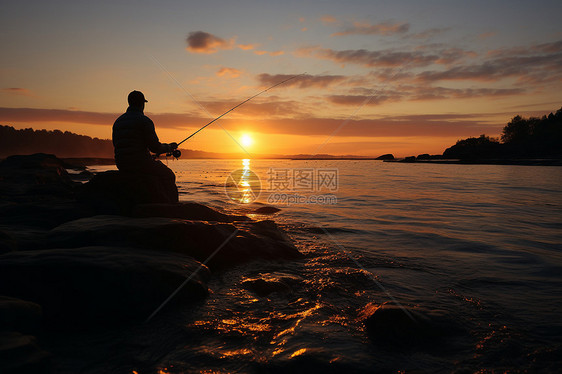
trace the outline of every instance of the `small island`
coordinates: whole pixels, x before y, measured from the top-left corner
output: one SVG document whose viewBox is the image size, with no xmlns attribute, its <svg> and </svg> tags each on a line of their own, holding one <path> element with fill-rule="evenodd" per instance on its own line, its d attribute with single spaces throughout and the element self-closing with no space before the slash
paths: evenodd
<svg viewBox="0 0 562 374">
<path fill-rule="evenodd" d="M 422 162 L 468 164 L 504 164 L 527 165 L 550 165 L 555 166 L 562 165 L 562 108 L 540 118 L 536 117 L 524 118 L 517 115 L 504 127 L 500 138 L 489 137 L 483 134 L 478 137 L 472 137 L 457 141 L 455 145 L 448 148 L 440 155 L 421 154 L 417 156 L 409 156 L 402 159 L 382 159 L 386 162 Z"/>
</svg>

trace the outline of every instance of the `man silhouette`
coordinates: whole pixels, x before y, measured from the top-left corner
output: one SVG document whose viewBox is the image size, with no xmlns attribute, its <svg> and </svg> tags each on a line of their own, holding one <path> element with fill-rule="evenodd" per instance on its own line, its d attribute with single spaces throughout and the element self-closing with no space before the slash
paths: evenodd
<svg viewBox="0 0 562 374">
<path fill-rule="evenodd" d="M 168 153 L 177 148 L 177 143 L 172 143 L 168 144 L 160 142 L 156 133 L 153 121 L 143 114 L 145 106 L 146 100 L 143 93 L 139 91 L 132 91 L 128 96 L 128 102 L 129 106 L 124 114 L 117 118 L 113 126 L 113 132 L 112 136 L 114 148 L 115 161 L 118 168 L 122 172 L 138 174 L 148 174 L 162 178 L 175 184 L 175 174 L 165 165 L 162 162 L 154 160 L 150 152 L 157 154 Z"/>
</svg>

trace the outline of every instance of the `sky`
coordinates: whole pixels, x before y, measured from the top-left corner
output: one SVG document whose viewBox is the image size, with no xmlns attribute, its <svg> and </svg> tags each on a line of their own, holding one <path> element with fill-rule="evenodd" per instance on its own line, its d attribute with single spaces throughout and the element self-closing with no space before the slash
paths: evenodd
<svg viewBox="0 0 562 374">
<path fill-rule="evenodd" d="M 302 75 L 266 92 L 234 110 L 187 141 L 181 147 L 212 152 L 239 152 L 242 139 L 249 154 L 320 154 L 377 156 L 388 152 L 400 157 L 423 153 L 440 154 L 459 139 L 482 135 L 499 136 L 504 125 L 516 115 L 540 116 L 562 108 L 562 2 L 558 1 L 337 1 L 75 1 L 4 1 L 0 18 L 0 123 L 18 128 L 58 129 L 110 140 L 113 121 L 127 109 L 126 95 L 133 90 L 142 90 L 148 101 L 145 112 L 154 122 L 161 142 L 178 142 L 245 99 L 293 75 Z"/>
</svg>

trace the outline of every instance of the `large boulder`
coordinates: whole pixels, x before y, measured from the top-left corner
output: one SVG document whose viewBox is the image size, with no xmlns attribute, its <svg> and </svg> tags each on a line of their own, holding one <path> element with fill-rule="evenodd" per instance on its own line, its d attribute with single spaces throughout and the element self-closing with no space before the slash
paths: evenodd
<svg viewBox="0 0 562 374">
<path fill-rule="evenodd" d="M 51 356 L 49 353 L 41 349 L 36 343 L 36 338 L 29 335 L 24 335 L 18 332 L 8 331 L 0 331 L 0 373 L 7 374 L 19 374 L 26 373 L 43 374 L 52 373 Z"/>
<path fill-rule="evenodd" d="M 41 250 L 13 252 L 0 256 L 0 294 L 23 299 L 39 304 L 42 308 L 47 327 L 53 329 L 64 329 L 78 326 L 91 327 L 143 321 L 183 282 L 191 275 L 195 274 L 175 297 L 175 302 L 204 298 L 208 291 L 206 282 L 210 276 L 207 267 L 187 256 L 175 253 L 163 253 L 126 248 L 106 247 L 89 247 L 85 248 Z"/>
<path fill-rule="evenodd" d="M 159 217 L 137 218 L 109 215 L 103 215 L 81 219 L 63 224 L 52 230 L 36 243 L 37 248 L 70 248 L 86 246 L 111 246 L 130 247 L 165 252 L 178 252 L 191 256 L 200 261 L 209 260 L 209 267 L 222 267 L 260 259 L 276 260 L 301 258 L 303 256 L 284 235 L 280 229 L 271 221 L 245 223 L 245 228 L 238 228 L 232 224 L 212 222 L 193 221 Z M 221 250 L 215 253 L 220 246 Z"/>
<path fill-rule="evenodd" d="M 164 203 L 156 204 L 140 204 L 134 207 L 132 211 L 132 216 L 141 218 L 148 217 L 156 217 L 177 218 L 189 220 L 196 220 L 207 221 L 224 222 L 247 221 L 251 219 L 246 216 L 234 215 L 228 215 L 217 211 L 211 208 L 201 204 L 193 202 L 178 202 L 180 203 L 168 204 Z"/>
<path fill-rule="evenodd" d="M 69 166 L 53 155 L 39 153 L 31 155 L 19 155 L 11 156 L 0 162 L 0 200 L 17 201 L 42 201 L 62 198 L 67 199 L 72 198 L 76 183 L 72 181 L 65 168 Z"/>
<path fill-rule="evenodd" d="M 376 158 L 376 160 L 393 160 L 396 158 L 392 155 L 394 154 L 384 154 Z"/>
<path fill-rule="evenodd" d="M 271 273 L 262 273 L 252 277 L 247 277 L 241 282 L 241 286 L 259 296 L 264 297 L 274 293 L 292 293 L 295 287 L 302 282 L 301 278 L 293 275 L 280 272 L 273 272 Z"/>
<path fill-rule="evenodd" d="M 6 296 L 0 295 L 0 331 L 17 331 L 27 333 L 34 331 L 40 326 L 42 315 L 41 307 L 35 303 Z"/>
<path fill-rule="evenodd" d="M 94 210 L 90 207 L 72 200 L 52 200 L 48 201 L 24 202 L 9 202 L 11 201 L 0 202 L 0 225 L 24 226 L 51 229 L 63 223 L 84 217 L 93 215 Z"/>
<path fill-rule="evenodd" d="M 178 203 L 178 190 L 173 180 L 161 178 L 153 175 L 125 173 L 116 170 L 112 170 L 96 174 L 89 182 L 79 186 L 78 197 L 80 201 L 87 204 L 96 209 L 96 212 L 100 214 L 122 214 L 129 215 L 137 204 L 150 203 Z"/>
<path fill-rule="evenodd" d="M 391 302 L 387 302 L 381 305 L 369 304 L 360 312 L 360 317 L 363 321 L 369 337 L 377 345 L 389 348 L 407 349 L 411 348 L 432 350 L 439 349 L 448 344 L 452 344 L 454 337 L 466 333 L 463 327 L 451 319 L 442 311 L 408 307 Z"/>
</svg>

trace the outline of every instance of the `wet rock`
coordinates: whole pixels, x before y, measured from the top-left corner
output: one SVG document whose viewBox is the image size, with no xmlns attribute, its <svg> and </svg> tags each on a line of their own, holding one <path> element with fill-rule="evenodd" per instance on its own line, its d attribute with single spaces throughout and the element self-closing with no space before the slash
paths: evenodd
<svg viewBox="0 0 562 374">
<path fill-rule="evenodd" d="M 40 325 L 42 316 L 42 312 L 41 308 L 38 304 L 10 297 L 0 295 L 0 331 L 17 331 L 27 333 L 37 330 Z"/>
<path fill-rule="evenodd" d="M 279 241 L 290 242 L 290 240 L 287 236 L 278 226 L 274 221 L 270 220 L 264 220 L 260 221 L 254 222 L 249 226 L 251 234 L 252 233 L 259 236 L 271 238 Z"/>
<path fill-rule="evenodd" d="M 18 332 L 5 332 L 0 332 L 0 372 L 4 374 L 11 374 L 32 373 L 36 374 L 47 373 L 51 373 L 50 354 L 37 346 L 35 337 L 22 334 Z"/>
<path fill-rule="evenodd" d="M 17 243 L 14 237 L 8 232 L 0 228 L 0 254 L 12 251 L 17 249 Z"/>
<path fill-rule="evenodd" d="M 384 154 L 376 158 L 376 160 L 393 160 L 396 158 L 392 155 L 394 154 Z"/>
<path fill-rule="evenodd" d="M 78 187 L 78 200 L 87 204 L 95 209 L 97 214 L 121 214 L 130 215 L 135 205 L 146 203 L 178 203 L 178 192 L 177 187 L 173 181 L 146 174 L 129 174 L 113 170 L 96 174 L 90 181 Z"/>
<path fill-rule="evenodd" d="M 281 209 L 271 206 L 265 206 L 263 207 L 262 207 L 255 209 L 254 213 L 258 214 L 262 214 L 267 215 L 276 213 L 280 211 Z"/>
<path fill-rule="evenodd" d="M 179 218 L 189 220 L 196 220 L 220 222 L 225 222 L 246 221 L 251 220 L 245 216 L 223 214 L 215 210 L 204 205 L 193 202 L 181 202 L 174 204 L 140 204 L 133 208 L 132 215 L 135 217 L 156 217 Z"/>
<path fill-rule="evenodd" d="M 0 203 L 0 225 L 14 225 L 34 227 L 50 229 L 69 221 L 93 215 L 93 210 L 89 207 L 72 200 L 57 200 L 55 201 L 31 202 L 8 202 Z"/>
<path fill-rule="evenodd" d="M 21 155 L 11 156 L 0 162 L 0 199 L 7 201 L 43 201 L 51 199 L 71 199 L 73 196 L 75 184 L 69 176 L 65 168 L 66 164 L 53 155 L 39 153 L 31 155 Z"/>
<path fill-rule="evenodd" d="M 442 311 L 425 311 L 415 308 L 400 306 L 393 303 L 386 303 L 381 305 L 369 304 L 361 311 L 360 317 L 364 322 L 368 335 L 375 344 L 382 346 L 394 348 L 419 348 L 429 350 L 441 348 L 445 342 L 451 342 L 448 339 L 465 332 L 463 328 L 447 317 Z"/>
<path fill-rule="evenodd" d="M 90 179 L 94 177 L 94 173 L 93 173 L 88 170 L 84 170 L 78 173 L 70 174 L 69 174 L 72 180 L 76 182 L 86 182 L 90 180 Z"/>
<path fill-rule="evenodd" d="M 283 240 L 283 233 L 274 229 L 274 223 L 262 224 L 266 228 L 255 233 L 239 229 L 232 224 L 183 220 L 159 217 L 139 218 L 106 215 L 86 218 L 66 223 L 50 231 L 46 237 L 37 243 L 38 248 L 69 248 L 87 246 L 112 246 L 131 247 L 163 252 L 177 252 L 191 256 L 200 261 L 205 261 L 211 256 L 208 266 L 227 267 L 240 263 L 263 259 L 276 260 L 302 258 L 301 254 L 289 241 Z M 262 227 L 259 222 L 256 227 Z M 213 253 L 220 247 L 220 251 Z"/>
<path fill-rule="evenodd" d="M 176 296 L 174 302 L 204 298 L 208 292 L 206 283 L 210 275 L 207 268 L 188 256 L 171 253 L 162 253 L 126 248 L 104 247 L 87 247 L 82 248 L 11 252 L 0 256 L 0 294 L 32 301 L 42 307 L 47 327 L 53 329 L 64 329 L 78 326 L 95 328 L 95 326 L 137 322 L 145 319 L 186 279 L 197 270 L 196 274 Z"/>
<path fill-rule="evenodd" d="M 36 249 L 38 243 L 40 243 L 48 232 L 48 230 L 46 229 L 28 226 L 17 225 L 4 225 L 0 225 L 0 254 L 19 250 Z"/>
<path fill-rule="evenodd" d="M 269 273 L 267 274 L 261 274 L 257 276 L 244 279 L 241 284 L 243 288 L 253 292 L 259 296 L 263 297 L 275 292 L 283 293 L 292 292 L 294 286 L 300 283 L 301 279 L 295 276 L 283 273 Z"/>
</svg>

